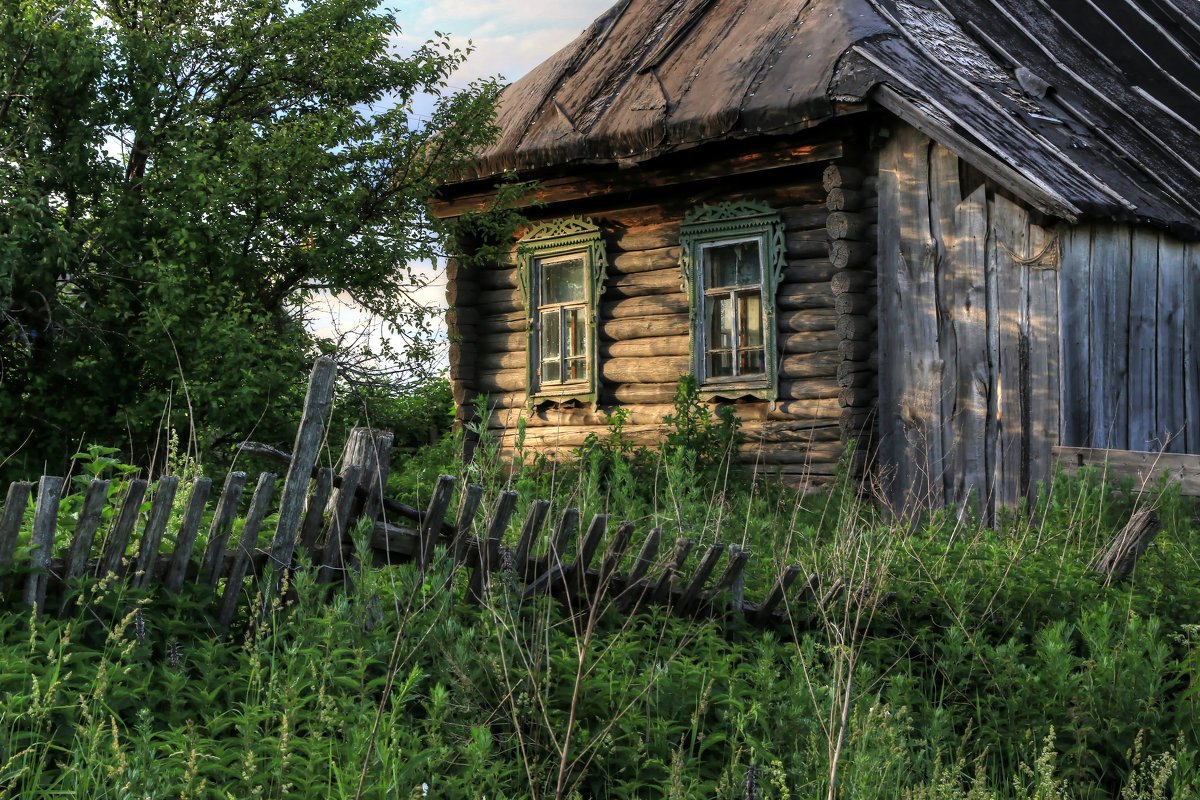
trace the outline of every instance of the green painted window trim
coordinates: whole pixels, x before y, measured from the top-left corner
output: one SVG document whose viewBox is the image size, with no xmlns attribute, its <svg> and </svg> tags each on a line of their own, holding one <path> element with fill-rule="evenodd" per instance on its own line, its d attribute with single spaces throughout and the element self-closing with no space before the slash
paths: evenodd
<svg viewBox="0 0 1200 800">
<path fill-rule="evenodd" d="M 695 208 L 685 215 L 680 232 L 680 268 L 689 295 L 691 368 L 699 383 L 701 396 L 707 398 L 723 398 L 754 397 L 773 402 L 778 396 L 778 344 L 775 295 L 786 263 L 786 247 L 783 222 L 779 214 L 765 204 L 749 202 L 728 202 Z M 702 311 L 704 295 L 700 253 L 703 246 L 756 238 L 760 239 L 763 264 L 764 343 L 766 372 L 765 377 L 741 382 L 707 382 L 700 327 L 703 323 Z"/>
<path fill-rule="evenodd" d="M 604 291 L 608 265 L 600 228 L 588 218 L 570 217 L 534 225 L 519 241 L 516 250 L 519 283 L 526 315 L 526 404 L 529 409 L 542 402 L 562 402 L 575 401 L 595 405 L 598 397 L 598 318 L 599 300 Z M 587 350 L 588 378 L 587 383 L 568 386 L 554 385 L 543 388 L 538 385 L 538 330 L 539 282 L 534 274 L 543 259 L 584 253 L 587 273 Z"/>
</svg>

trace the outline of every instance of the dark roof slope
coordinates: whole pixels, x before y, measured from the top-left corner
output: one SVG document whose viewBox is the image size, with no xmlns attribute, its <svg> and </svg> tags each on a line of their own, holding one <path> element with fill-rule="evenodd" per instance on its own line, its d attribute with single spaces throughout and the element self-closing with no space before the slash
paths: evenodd
<svg viewBox="0 0 1200 800">
<path fill-rule="evenodd" d="M 504 91 L 500 112 L 501 138 L 477 163 L 477 176 L 579 163 L 641 161 L 669 151 L 721 139 L 793 132 L 836 116 L 838 100 L 874 99 L 1052 214 L 1148 220 L 1194 236 L 1200 231 L 1200 3 L 1186 0 L 621 0 L 575 41 Z"/>
</svg>

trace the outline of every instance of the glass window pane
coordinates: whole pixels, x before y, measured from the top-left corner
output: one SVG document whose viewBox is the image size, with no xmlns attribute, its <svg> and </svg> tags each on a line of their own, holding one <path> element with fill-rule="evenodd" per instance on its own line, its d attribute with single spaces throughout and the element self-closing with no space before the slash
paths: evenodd
<svg viewBox="0 0 1200 800">
<path fill-rule="evenodd" d="M 729 377 L 733 376 L 733 356 L 731 351 L 712 351 L 707 354 L 708 377 Z"/>
<path fill-rule="evenodd" d="M 733 318 L 732 299 L 728 296 L 714 296 L 708 298 L 709 323 L 707 349 L 729 349 L 733 347 Z"/>
<path fill-rule="evenodd" d="M 714 288 L 751 284 L 760 282 L 761 270 L 759 260 L 759 249 L 757 240 L 710 247 L 704 249 L 705 274 L 707 287 Z"/>
<path fill-rule="evenodd" d="M 763 347 L 763 327 L 761 293 L 756 291 L 738 294 L 738 324 L 742 347 Z"/>
<path fill-rule="evenodd" d="M 765 368 L 764 353 L 763 349 L 746 349 L 739 352 L 738 367 L 739 374 L 746 375 L 761 374 L 765 372 Z"/>
<path fill-rule="evenodd" d="M 560 314 L 557 309 L 541 313 L 540 338 L 539 346 L 542 360 L 552 358 L 557 360 L 560 354 Z"/>
<path fill-rule="evenodd" d="M 566 363 L 567 371 L 565 381 L 582 381 L 587 379 L 587 367 L 586 358 L 580 357 L 568 359 Z"/>
<path fill-rule="evenodd" d="M 573 258 L 541 263 L 542 283 L 541 304 L 549 304 L 586 301 L 585 284 L 585 264 L 583 256 Z"/>
<path fill-rule="evenodd" d="M 572 308 L 564 310 L 567 317 L 566 327 L 569 342 L 565 350 L 566 356 L 585 356 L 587 343 L 586 318 L 586 308 Z"/>
<path fill-rule="evenodd" d="M 555 359 L 542 361 L 541 380 L 543 384 L 561 383 L 561 367 L 559 359 Z"/>
</svg>

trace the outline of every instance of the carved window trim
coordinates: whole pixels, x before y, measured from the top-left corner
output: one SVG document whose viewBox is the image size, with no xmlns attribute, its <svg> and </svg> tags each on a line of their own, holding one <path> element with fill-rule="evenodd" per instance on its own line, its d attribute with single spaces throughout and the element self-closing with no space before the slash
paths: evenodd
<svg viewBox="0 0 1200 800">
<path fill-rule="evenodd" d="M 775 295 L 786 263 L 786 248 L 783 223 L 779 214 L 765 204 L 750 202 L 729 202 L 695 208 L 685 215 L 680 232 L 680 267 L 689 298 L 691 368 L 698 381 L 702 396 L 728 398 L 753 397 L 774 402 L 778 391 L 778 344 Z M 714 378 L 707 374 L 704 323 L 707 303 L 702 266 L 704 249 L 718 245 L 758 240 L 762 268 L 761 277 L 765 373 L 744 379 Z"/>
<path fill-rule="evenodd" d="M 576 402 L 596 404 L 598 392 L 598 317 L 599 299 L 603 295 L 608 265 L 600 228 L 588 218 L 572 217 L 534 224 L 519 241 L 516 250 L 519 284 L 526 317 L 526 406 L 531 407 L 543 402 Z M 539 310 L 543 305 L 540 296 L 540 271 L 542 262 L 562 259 L 574 255 L 584 255 L 586 296 L 585 300 L 587 341 L 586 348 L 587 380 L 575 383 L 542 383 L 540 379 L 540 321 Z"/>
</svg>

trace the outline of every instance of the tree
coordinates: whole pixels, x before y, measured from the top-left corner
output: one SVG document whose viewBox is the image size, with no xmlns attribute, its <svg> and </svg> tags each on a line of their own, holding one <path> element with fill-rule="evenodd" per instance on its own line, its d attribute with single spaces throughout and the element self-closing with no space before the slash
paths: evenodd
<svg viewBox="0 0 1200 800">
<path fill-rule="evenodd" d="M 314 291 L 346 292 L 406 330 L 419 329 L 422 313 L 408 299 L 422 281 L 416 265 L 439 254 L 439 234 L 425 213 L 433 188 L 494 135 L 492 82 L 450 93 L 445 82 L 467 54 L 440 38 L 405 56 L 393 51 L 397 20 L 368 0 L 112 0 L 0 0 L 0 458 L 25 471 L 70 455 L 81 439 L 128 444 L 133 459 L 156 458 L 168 427 L 205 447 L 255 432 L 258 438 L 282 437 L 302 391 L 307 364 L 321 345 L 302 328 L 302 308 Z M 423 92 L 439 98 L 431 120 L 412 119 L 412 100 Z M 417 336 L 402 355 L 419 361 L 425 340 Z"/>
</svg>

